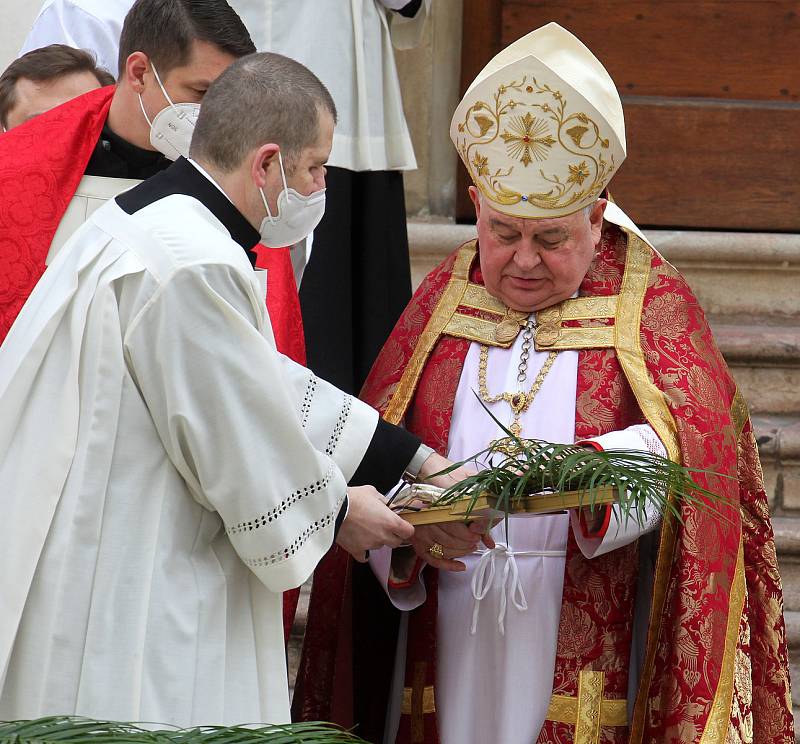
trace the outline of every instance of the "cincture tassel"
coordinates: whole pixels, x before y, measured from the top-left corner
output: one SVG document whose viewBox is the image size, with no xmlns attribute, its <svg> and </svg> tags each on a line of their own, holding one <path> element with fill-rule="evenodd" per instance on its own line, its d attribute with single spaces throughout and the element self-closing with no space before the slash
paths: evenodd
<svg viewBox="0 0 800 744">
<path fill-rule="evenodd" d="M 495 572 L 495 560 L 497 556 L 504 556 L 506 560 L 501 579 L 501 592 L 498 616 L 498 627 L 501 635 L 505 635 L 505 621 L 509 598 L 518 611 L 526 611 L 528 606 L 520 578 L 515 556 L 532 557 L 566 557 L 566 550 L 513 551 L 507 544 L 498 542 L 493 549 L 481 551 L 481 556 L 471 579 L 471 586 L 474 602 L 470 634 L 476 635 L 480 604 L 494 584 Z"/>
</svg>

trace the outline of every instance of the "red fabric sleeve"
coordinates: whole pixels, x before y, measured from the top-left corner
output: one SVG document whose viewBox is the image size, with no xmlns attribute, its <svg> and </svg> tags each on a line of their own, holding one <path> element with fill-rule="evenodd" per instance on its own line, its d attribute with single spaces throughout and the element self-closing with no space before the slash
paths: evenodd
<svg viewBox="0 0 800 744">
<path fill-rule="evenodd" d="M 424 564 L 423 560 L 417 557 L 409 578 L 403 581 L 396 581 L 392 579 L 391 569 L 387 584 L 389 589 L 406 589 L 411 587 L 413 583 L 417 580 Z"/>
<path fill-rule="evenodd" d="M 604 513 L 601 526 L 595 531 L 590 531 L 587 523 L 584 508 L 578 512 L 579 516 L 579 522 L 582 534 L 585 539 L 602 539 L 605 535 L 609 527 L 611 514 L 611 509 L 607 504 L 602 507 Z M 581 446 L 589 446 L 598 451 L 603 451 L 602 446 L 597 442 L 593 440 L 581 440 L 575 443 Z"/>
</svg>

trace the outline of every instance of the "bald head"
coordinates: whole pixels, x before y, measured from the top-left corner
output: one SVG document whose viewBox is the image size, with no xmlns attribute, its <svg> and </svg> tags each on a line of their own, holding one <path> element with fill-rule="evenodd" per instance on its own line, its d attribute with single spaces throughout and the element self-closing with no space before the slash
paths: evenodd
<svg viewBox="0 0 800 744">
<path fill-rule="evenodd" d="M 279 144 L 288 171 L 299 154 L 318 140 L 321 114 L 329 114 L 335 122 L 336 109 L 331 95 L 322 83 L 308 68 L 289 58 L 273 53 L 260 53 L 247 56 L 234 63 L 218 78 L 205 95 L 192 140 L 190 156 L 211 165 L 220 172 L 231 172 L 240 166 L 247 155 L 265 143 Z"/>
</svg>

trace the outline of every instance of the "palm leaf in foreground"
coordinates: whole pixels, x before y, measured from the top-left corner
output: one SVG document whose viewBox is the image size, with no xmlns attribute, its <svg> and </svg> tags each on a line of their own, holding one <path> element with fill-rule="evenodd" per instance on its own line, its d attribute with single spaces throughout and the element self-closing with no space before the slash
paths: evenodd
<svg viewBox="0 0 800 744">
<path fill-rule="evenodd" d="M 135 724 L 92 720 L 86 718 L 67 716 L 54 716 L 45 718 L 7 722 L 0 722 L 0 743 L 5 744 L 54 744 L 64 742 L 71 744 L 292 744 L 366 744 L 364 740 L 334 725 L 316 722 L 265 726 L 250 728 L 239 726 L 205 726 L 183 729 L 146 730 Z"/>
<path fill-rule="evenodd" d="M 516 501 L 531 494 L 576 491 L 580 494 L 581 505 L 594 510 L 598 490 L 610 488 L 616 492 L 623 523 L 634 517 L 640 525 L 644 525 L 649 505 L 680 520 L 682 505 L 715 512 L 722 520 L 727 518 L 719 511 L 724 499 L 696 482 L 695 476 L 701 474 L 719 478 L 732 478 L 726 475 L 700 469 L 688 468 L 659 455 L 639 450 L 614 449 L 599 451 L 589 447 L 560 444 L 517 437 L 484 406 L 486 411 L 506 434 L 505 438 L 492 442 L 489 447 L 466 460 L 452 465 L 444 473 L 464 465 L 477 464 L 482 458 L 490 466 L 450 487 L 434 502 L 434 506 L 445 506 L 461 499 L 469 499 L 466 510 L 468 515 L 480 496 L 490 494 L 497 498 L 496 509 L 508 515 Z"/>
</svg>

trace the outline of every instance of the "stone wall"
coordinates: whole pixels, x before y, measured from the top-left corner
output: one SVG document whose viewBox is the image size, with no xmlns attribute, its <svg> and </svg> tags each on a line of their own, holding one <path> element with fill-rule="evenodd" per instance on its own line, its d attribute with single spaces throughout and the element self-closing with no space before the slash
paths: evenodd
<svg viewBox="0 0 800 744">
<path fill-rule="evenodd" d="M 0 5 L 0 73 L 18 56 L 19 50 L 23 43 L 42 4 L 42 0 L 1 0 Z"/>
</svg>

